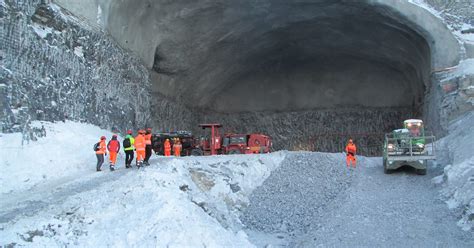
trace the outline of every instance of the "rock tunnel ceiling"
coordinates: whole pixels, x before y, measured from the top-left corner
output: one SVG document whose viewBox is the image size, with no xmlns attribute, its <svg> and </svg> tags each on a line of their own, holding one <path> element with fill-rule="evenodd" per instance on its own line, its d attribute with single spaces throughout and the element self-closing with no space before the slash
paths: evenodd
<svg viewBox="0 0 474 248">
<path fill-rule="evenodd" d="M 347 3 L 338 1 L 315 3 L 294 3 L 280 2 L 266 8 L 267 12 L 258 13 L 258 8 L 242 5 L 235 6 L 215 3 L 197 11 L 180 16 L 172 27 L 170 33 L 155 47 L 153 69 L 158 74 L 155 78 L 155 89 L 161 93 L 183 100 L 186 104 L 223 113 L 258 111 L 295 111 L 319 108 L 350 107 L 418 107 L 422 104 L 424 91 L 430 71 L 430 51 L 427 42 L 414 30 L 391 17 L 386 9 L 362 4 Z"/>
<path fill-rule="evenodd" d="M 425 39 L 417 27 L 386 6 L 372 3 L 377 1 L 250 1 L 184 1 L 157 1 L 137 6 L 135 1 L 122 1 L 111 4 L 107 21 L 108 29 L 122 44 L 126 44 L 139 54 L 152 70 L 153 90 L 160 95 L 165 95 L 200 113 L 196 120 L 201 121 L 220 121 L 236 132 L 261 131 L 274 136 L 277 148 L 291 149 L 311 140 L 320 140 L 319 150 L 337 151 L 347 136 L 368 133 L 377 133 L 378 137 L 359 136 L 367 148 L 381 141 L 380 133 L 399 127 L 404 118 L 421 117 L 425 94 L 428 87 L 432 61 L 429 40 Z M 309 133 L 291 131 L 299 122 L 307 124 L 299 129 L 310 129 Z M 338 140 L 334 145 L 334 137 L 319 137 L 322 132 L 338 134 Z M 324 119 L 329 120 L 325 124 L 319 121 Z M 290 141 L 296 144 L 288 145 Z"/>
</svg>

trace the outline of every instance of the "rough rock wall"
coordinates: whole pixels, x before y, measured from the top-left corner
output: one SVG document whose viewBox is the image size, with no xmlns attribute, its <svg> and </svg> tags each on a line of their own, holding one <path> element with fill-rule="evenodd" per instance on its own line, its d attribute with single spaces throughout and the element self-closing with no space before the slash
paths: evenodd
<svg viewBox="0 0 474 248">
<path fill-rule="evenodd" d="M 431 76 L 431 87 L 427 93 L 427 97 L 424 112 L 425 118 L 432 126 L 433 131 L 439 136 L 445 135 L 448 130 L 449 123 L 458 117 L 466 113 L 474 111 L 474 65 L 473 61 L 474 55 L 474 1 L 432 0 L 419 0 L 416 2 L 426 3 L 434 14 L 443 20 L 443 21 L 453 33 L 461 46 L 460 55 L 461 61 L 459 65 L 451 68 L 435 68 Z"/>
<path fill-rule="evenodd" d="M 152 108 L 151 113 L 152 125 L 156 131 L 160 131 L 167 132 L 173 131 L 186 130 L 196 132 L 198 131 L 199 117 L 203 113 L 198 110 L 194 110 L 184 105 L 166 97 L 158 93 L 152 93 Z"/>
<path fill-rule="evenodd" d="M 0 75 L 0 123 L 4 132 L 20 131 L 27 121 L 35 119 L 51 121 L 69 119 L 89 122 L 103 127 L 121 130 L 150 124 L 150 102 L 149 89 L 150 83 L 148 70 L 138 60 L 131 56 L 106 34 L 90 27 L 66 11 L 54 5 L 41 4 L 40 0 L 21 1 L 7 0 L 0 2 L 0 18 L 1 22 L 0 49 L 1 60 Z"/>
<path fill-rule="evenodd" d="M 439 113 L 429 114 L 432 117 L 438 115 L 440 116 L 438 122 L 440 127 L 444 132 L 449 131 L 448 128 L 450 122 L 467 113 L 474 111 L 474 59 L 468 59 L 461 62 L 457 67 L 447 70 L 433 73 L 432 78 L 434 83 L 432 88 L 434 100 L 431 101 L 439 106 L 432 108 Z"/>
<path fill-rule="evenodd" d="M 269 135 L 274 139 L 274 149 L 278 149 L 342 152 L 349 138 L 353 138 L 358 146 L 358 153 L 365 155 L 380 155 L 383 141 L 384 133 L 400 127 L 404 119 L 410 118 L 413 116 L 410 109 L 400 108 L 396 109 L 378 108 L 360 108 L 358 109 L 322 110 L 277 113 L 273 112 L 260 112 L 236 114 L 214 114 L 206 115 L 203 119 L 208 122 L 219 122 L 223 124 L 226 131 L 247 133 L 248 132 L 261 132 Z"/>
</svg>

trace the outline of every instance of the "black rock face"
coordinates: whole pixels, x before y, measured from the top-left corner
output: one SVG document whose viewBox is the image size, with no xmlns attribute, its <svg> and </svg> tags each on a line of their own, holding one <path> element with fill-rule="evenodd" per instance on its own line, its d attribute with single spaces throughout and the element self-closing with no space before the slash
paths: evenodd
<svg viewBox="0 0 474 248">
<path fill-rule="evenodd" d="M 24 123 L 35 119 L 40 120 L 55 121 L 68 119 L 93 123 L 105 128 L 113 128 L 119 131 L 128 128 L 142 127 L 150 124 L 150 114 L 149 73 L 140 61 L 131 56 L 114 42 L 106 33 L 92 28 L 74 16 L 54 5 L 41 4 L 40 1 L 6 1 L 1 7 L 3 25 L 0 48 L 2 56 L 2 65 L 0 69 L 0 89 L 1 105 L 0 119 L 3 132 L 21 131 Z"/>
</svg>

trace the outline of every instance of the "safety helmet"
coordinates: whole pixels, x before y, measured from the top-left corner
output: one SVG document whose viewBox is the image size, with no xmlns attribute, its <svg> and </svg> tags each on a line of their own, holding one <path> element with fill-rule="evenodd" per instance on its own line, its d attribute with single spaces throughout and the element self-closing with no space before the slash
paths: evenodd
<svg viewBox="0 0 474 248">
<path fill-rule="evenodd" d="M 152 130 L 152 128 L 147 128 L 146 130 L 147 132 L 151 132 Z"/>
<path fill-rule="evenodd" d="M 143 130 L 139 130 L 138 133 L 140 134 L 144 134 L 146 132 Z"/>
<path fill-rule="evenodd" d="M 349 143 L 353 143 L 353 140 L 351 139 L 349 139 Z"/>
<path fill-rule="evenodd" d="M 113 134 L 112 136 L 113 138 L 117 138 L 117 134 Z"/>
<path fill-rule="evenodd" d="M 99 139 L 104 140 L 107 138 L 105 136 L 100 136 L 102 137 Z"/>
<path fill-rule="evenodd" d="M 132 130 L 127 130 L 127 134 L 132 134 Z"/>
</svg>

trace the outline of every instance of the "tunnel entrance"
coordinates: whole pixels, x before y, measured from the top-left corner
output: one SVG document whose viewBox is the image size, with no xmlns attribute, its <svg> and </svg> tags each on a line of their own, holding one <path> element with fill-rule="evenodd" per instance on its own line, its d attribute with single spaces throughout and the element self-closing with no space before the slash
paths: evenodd
<svg viewBox="0 0 474 248">
<path fill-rule="evenodd" d="M 195 12 L 187 13 L 176 21 L 178 33 L 164 38 L 156 49 L 153 68 L 158 76 L 155 85 L 156 90 L 179 100 L 199 113 L 196 122 L 222 122 L 229 132 L 263 132 L 273 137 L 275 149 L 301 149 L 336 152 L 341 151 L 347 139 L 351 137 L 355 139 L 364 155 L 380 155 L 383 134 L 401 126 L 403 120 L 409 118 L 421 118 L 425 94 L 429 81 L 431 66 L 430 47 L 424 37 L 407 21 L 400 16 L 383 7 L 360 2 L 330 1 L 306 2 L 281 1 L 273 2 L 262 1 L 262 6 L 254 2 L 235 3 L 211 3 Z"/>
</svg>

